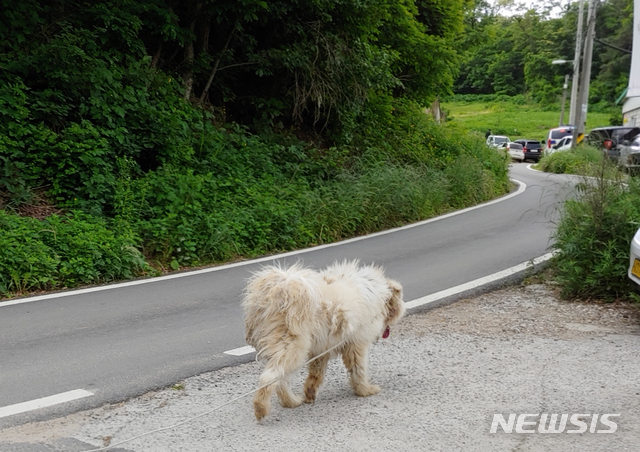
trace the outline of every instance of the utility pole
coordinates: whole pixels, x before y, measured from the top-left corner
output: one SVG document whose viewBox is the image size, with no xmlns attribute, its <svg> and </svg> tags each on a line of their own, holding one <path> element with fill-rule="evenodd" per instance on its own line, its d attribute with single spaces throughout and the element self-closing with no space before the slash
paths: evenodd
<svg viewBox="0 0 640 452">
<path fill-rule="evenodd" d="M 569 74 L 566 74 L 565 77 L 563 88 L 563 92 L 561 108 L 561 113 L 559 123 L 559 127 L 563 126 L 564 124 L 565 105 L 568 85 Z"/>
<path fill-rule="evenodd" d="M 580 76 L 580 65 L 582 45 L 583 17 L 584 15 L 583 0 L 580 0 L 579 5 L 579 10 L 577 23 L 575 52 L 573 62 L 573 66 L 572 85 L 571 90 L 569 124 L 572 125 L 576 125 L 576 112 L 578 108 L 578 92 Z"/>
<path fill-rule="evenodd" d="M 589 0 L 589 5 L 587 21 L 587 29 L 584 46 L 584 59 L 577 100 L 579 108 L 576 108 L 575 127 L 573 133 L 572 148 L 575 148 L 579 136 L 585 132 L 586 121 L 588 106 L 589 88 L 591 72 L 591 68 L 593 45 L 595 34 L 596 0 Z"/>
</svg>

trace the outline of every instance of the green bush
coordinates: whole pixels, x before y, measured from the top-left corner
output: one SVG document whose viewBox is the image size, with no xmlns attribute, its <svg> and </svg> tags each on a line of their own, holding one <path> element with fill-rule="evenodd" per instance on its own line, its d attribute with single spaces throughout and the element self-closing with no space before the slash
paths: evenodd
<svg viewBox="0 0 640 452">
<path fill-rule="evenodd" d="M 108 228 L 104 221 L 81 212 L 74 212 L 67 216 L 53 215 L 44 220 L 22 217 L 0 210 L 0 296 L 12 292 L 21 292 L 39 289 L 52 289 L 66 287 L 75 287 L 81 284 L 98 283 L 132 278 L 150 269 L 137 249 L 131 237 L 118 235 Z"/>
<path fill-rule="evenodd" d="M 596 178 L 588 178 L 581 184 L 578 198 L 566 201 L 563 207 L 553 246 L 558 252 L 554 259 L 557 280 L 562 288 L 563 295 L 567 297 L 597 298 L 607 300 L 619 298 L 629 298 L 631 290 L 627 276 L 631 240 L 640 225 L 640 206 L 637 201 L 640 194 L 640 185 L 635 179 L 626 184 L 604 177 L 604 171 Z"/>
<path fill-rule="evenodd" d="M 118 203 L 116 222 L 141 237 L 144 254 L 159 265 L 174 268 L 224 261 L 239 256 L 253 256 L 329 242 L 421 220 L 453 209 L 475 204 L 499 196 L 508 190 L 507 163 L 504 157 L 486 147 L 481 139 L 435 125 L 416 105 L 406 102 L 395 103 L 399 108 L 379 102 L 371 108 L 388 108 L 387 130 L 379 123 L 370 136 L 354 133 L 351 145 L 320 150 L 292 140 L 258 138 L 239 127 L 209 131 L 203 145 L 188 165 L 166 164 L 139 177 L 119 178 L 116 191 Z"/>
<path fill-rule="evenodd" d="M 604 163 L 604 156 L 602 151 L 593 147 L 585 145 L 581 145 L 572 150 L 555 152 L 551 154 L 543 156 L 538 165 L 542 171 L 560 174 L 578 174 L 585 175 L 594 174 L 598 172 Z"/>
</svg>

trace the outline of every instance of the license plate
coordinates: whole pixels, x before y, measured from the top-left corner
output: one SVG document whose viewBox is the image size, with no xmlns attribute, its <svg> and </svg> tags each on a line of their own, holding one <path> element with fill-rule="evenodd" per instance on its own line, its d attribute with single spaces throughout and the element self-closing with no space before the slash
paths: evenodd
<svg viewBox="0 0 640 452">
<path fill-rule="evenodd" d="M 636 258 L 634 261 L 631 272 L 633 275 L 639 278 L 640 278 L 640 260 Z"/>
</svg>

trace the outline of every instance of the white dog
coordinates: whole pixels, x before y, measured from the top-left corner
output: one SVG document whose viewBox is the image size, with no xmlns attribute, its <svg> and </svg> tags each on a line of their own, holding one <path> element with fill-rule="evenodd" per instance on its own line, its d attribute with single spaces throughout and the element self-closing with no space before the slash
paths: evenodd
<svg viewBox="0 0 640 452">
<path fill-rule="evenodd" d="M 381 336 L 387 338 L 390 327 L 398 322 L 405 312 L 401 284 L 385 277 L 382 269 L 373 265 L 359 266 L 358 261 L 346 262 L 335 263 L 322 271 L 314 271 L 297 264 L 287 268 L 268 266 L 255 273 L 248 282 L 243 303 L 246 331 L 246 341 L 257 350 L 258 356 L 266 361 L 266 367 L 260 378 L 260 388 L 254 396 L 254 413 L 259 421 L 269 413 L 271 395 L 275 389 L 283 407 L 297 407 L 303 402 L 302 398 L 293 394 L 289 386 L 289 376 L 308 360 L 334 347 L 335 349 L 309 364 L 309 374 L 304 385 L 304 402 L 311 403 L 315 401 L 318 389 L 323 380 L 328 360 L 340 354 L 349 373 L 351 386 L 359 397 L 377 394 L 381 388 L 370 383 L 367 374 L 367 357 L 369 346 Z"/>
</svg>

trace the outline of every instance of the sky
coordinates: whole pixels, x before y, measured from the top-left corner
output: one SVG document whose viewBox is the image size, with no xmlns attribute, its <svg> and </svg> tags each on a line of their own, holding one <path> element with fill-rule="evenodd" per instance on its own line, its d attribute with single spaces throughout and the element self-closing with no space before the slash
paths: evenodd
<svg viewBox="0 0 640 452">
<path fill-rule="evenodd" d="M 570 0 L 489 0 L 489 2 L 495 6 L 500 8 L 500 14 L 504 16 L 508 16 L 520 14 L 526 10 L 533 8 L 540 11 L 546 8 L 551 8 L 551 17 L 557 17 L 564 10 L 570 2 Z M 585 4 L 589 1 L 585 0 Z"/>
</svg>

